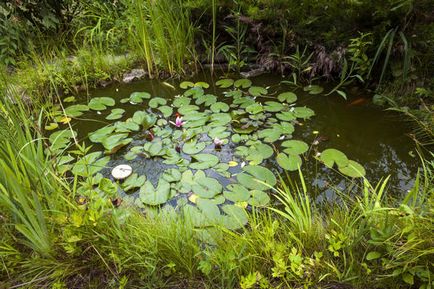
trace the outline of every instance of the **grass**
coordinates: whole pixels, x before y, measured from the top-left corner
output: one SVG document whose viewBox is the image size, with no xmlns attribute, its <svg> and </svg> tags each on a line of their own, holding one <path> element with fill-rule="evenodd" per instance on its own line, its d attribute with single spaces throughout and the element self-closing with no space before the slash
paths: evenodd
<svg viewBox="0 0 434 289">
<path fill-rule="evenodd" d="M 253 210 L 249 215 L 249 225 L 241 230 L 232 231 L 219 227 L 197 228 L 188 218 L 170 208 L 145 214 L 130 206 L 113 207 L 109 196 L 90 199 L 84 204 L 77 202 L 76 197 L 85 184 L 78 181 L 71 187 L 68 181 L 57 174 L 50 158 L 45 152 L 43 136 L 36 133 L 23 108 L 19 109 L 2 104 L 2 133 L 9 136 L 2 139 L 0 158 L 0 205 L 1 211 L 0 282 L 9 288 L 34 288 L 39 287 L 72 288 L 269 288 L 325 287 L 332 284 L 348 284 L 355 288 L 394 288 L 417 287 L 428 288 L 432 282 L 433 232 L 433 198 L 434 162 L 426 162 L 411 191 L 400 201 L 388 199 L 388 177 L 375 186 L 365 180 L 360 196 L 350 199 L 345 192 L 340 192 L 341 202 L 322 206 L 311 199 L 301 172 L 298 180 L 292 180 L 286 184 L 282 180 L 275 196 L 281 201 L 281 206 Z"/>
</svg>

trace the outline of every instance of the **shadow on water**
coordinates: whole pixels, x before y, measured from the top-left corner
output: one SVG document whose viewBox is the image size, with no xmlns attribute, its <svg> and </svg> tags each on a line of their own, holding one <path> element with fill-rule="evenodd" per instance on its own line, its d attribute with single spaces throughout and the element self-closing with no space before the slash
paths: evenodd
<svg viewBox="0 0 434 289">
<path fill-rule="evenodd" d="M 409 129 L 396 113 L 385 111 L 371 104 L 367 92 L 360 90 L 350 92 L 348 101 L 337 95 L 326 96 L 322 95 L 310 95 L 300 88 L 295 91 L 298 97 L 297 106 L 306 106 L 314 110 L 316 115 L 312 118 L 299 124 L 296 128 L 293 137 L 304 141 L 310 145 L 302 170 L 307 182 L 311 184 L 312 195 L 316 196 L 318 201 L 334 199 L 335 188 L 344 189 L 352 186 L 361 184 L 360 180 L 352 181 L 335 172 L 331 171 L 314 159 L 315 154 L 327 148 L 335 148 L 341 150 L 350 158 L 365 166 L 367 179 L 374 184 L 390 174 L 390 189 L 398 195 L 411 188 L 414 179 L 419 165 L 419 160 L 416 156 L 414 143 L 407 135 Z M 147 109 L 145 105 L 120 104 L 119 100 L 128 96 L 134 91 L 147 91 L 153 96 L 171 98 L 183 92 L 179 87 L 179 80 L 144 80 L 128 84 L 114 84 L 108 87 L 91 91 L 89 97 L 96 97 L 107 96 L 115 99 L 118 107 L 125 109 L 126 113 L 122 119 L 130 118 L 135 111 Z M 104 119 L 109 113 L 108 109 L 99 115 L 93 112 L 85 114 L 80 121 L 73 123 L 74 127 L 78 132 L 80 138 L 86 138 L 87 134 L 109 123 Z M 139 158 L 131 163 L 135 172 L 146 175 L 151 182 L 156 184 L 159 176 L 164 170 L 170 167 L 157 160 Z M 272 97 L 284 91 L 293 89 L 279 82 L 283 79 L 279 76 L 266 74 L 251 79 L 255 85 L 268 87 Z M 236 144 L 227 144 L 219 154 L 219 158 L 223 161 L 230 161 Z M 208 72 L 195 77 L 192 81 L 206 81 L 211 84 L 215 82 L 217 78 L 212 79 Z M 114 157 L 109 166 L 114 166 L 122 162 L 123 149 L 118 155 Z M 222 89 L 211 86 L 207 91 L 218 96 L 222 94 Z M 273 168 L 284 174 L 272 158 L 265 165 Z M 134 141 L 127 148 L 144 142 L 143 137 L 137 134 Z M 219 180 L 224 186 L 232 181 L 219 176 Z M 297 178 L 297 174 L 290 173 L 291 177 Z M 226 101 L 223 97 L 220 101 Z"/>
</svg>

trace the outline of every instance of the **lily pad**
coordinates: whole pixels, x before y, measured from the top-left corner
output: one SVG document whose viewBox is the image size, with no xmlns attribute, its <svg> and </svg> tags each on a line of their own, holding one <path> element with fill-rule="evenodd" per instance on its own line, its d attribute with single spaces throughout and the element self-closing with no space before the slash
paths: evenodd
<svg viewBox="0 0 434 289">
<path fill-rule="evenodd" d="M 211 168 L 219 163 L 219 160 L 217 156 L 210 154 L 195 154 L 197 155 L 192 155 L 192 158 L 197 162 L 193 162 L 188 166 L 193 169 L 202 170 Z"/>
<path fill-rule="evenodd" d="M 107 97 L 95 97 L 97 98 L 92 98 L 89 103 L 88 106 L 91 110 L 99 111 L 107 109 L 108 106 L 113 106 L 115 105 L 115 101 L 113 98 Z"/>
<path fill-rule="evenodd" d="M 133 92 L 128 99 L 131 104 L 138 104 L 142 103 L 145 99 L 150 99 L 152 95 L 147 92 Z"/>
<path fill-rule="evenodd" d="M 359 164 L 359 163 L 352 160 L 349 160 L 348 164 L 346 166 L 338 168 L 341 173 L 347 176 L 354 178 L 362 177 L 365 176 L 366 172 L 362 165 Z"/>
<path fill-rule="evenodd" d="M 247 202 L 251 205 L 254 206 L 265 206 L 270 202 L 270 198 L 268 194 L 262 191 L 258 190 L 251 190 L 250 192 L 251 196 Z"/>
<path fill-rule="evenodd" d="M 234 80 L 232 79 L 220 79 L 222 80 L 218 80 L 215 84 L 217 84 L 215 85 L 221 88 L 227 88 L 231 87 L 234 83 Z"/>
<path fill-rule="evenodd" d="M 284 153 L 279 153 L 276 158 L 276 160 L 280 167 L 281 167 L 286 170 L 292 171 L 296 171 L 302 165 L 302 161 L 300 157 L 297 155 L 288 155 Z"/>
<path fill-rule="evenodd" d="M 209 89 L 209 84 L 205 82 L 200 81 L 202 82 L 197 82 L 193 85 L 196 87 L 199 87 L 207 89 L 208 87 Z"/>
<path fill-rule="evenodd" d="M 116 109 L 112 109 L 110 114 L 105 118 L 108 120 L 116 120 L 122 118 L 123 114 L 124 114 L 125 110 L 120 108 L 114 108 Z"/>
<path fill-rule="evenodd" d="M 128 177 L 121 185 L 122 189 L 126 192 L 131 190 L 135 188 L 139 188 L 143 186 L 146 180 L 146 176 L 144 175 L 139 176 L 137 173 L 134 173 Z"/>
<path fill-rule="evenodd" d="M 194 87 L 194 83 L 190 81 L 184 81 L 180 83 L 180 87 L 181 89 L 185 89 L 189 88 Z"/>
<path fill-rule="evenodd" d="M 202 198 L 206 198 L 209 199 L 214 197 L 218 194 L 220 194 L 222 190 L 222 186 L 216 179 L 204 176 L 196 179 L 195 178 L 195 182 L 192 186 L 192 190 L 194 193 Z"/>
<path fill-rule="evenodd" d="M 171 116 L 173 112 L 173 108 L 165 105 L 163 106 L 162 106 L 158 108 L 165 118 L 167 118 Z"/>
<path fill-rule="evenodd" d="M 285 109 L 285 106 L 281 103 L 273 101 L 266 101 L 265 104 L 264 108 L 266 111 L 273 112 L 280 112 Z"/>
<path fill-rule="evenodd" d="M 278 100 L 282 102 L 292 103 L 296 102 L 297 98 L 296 94 L 292 92 L 285 92 L 278 95 Z"/>
<path fill-rule="evenodd" d="M 167 202 L 169 198 L 170 194 L 170 183 L 163 179 L 161 177 L 156 188 L 155 189 L 150 181 L 146 181 L 144 185 L 140 188 L 139 197 L 144 204 L 154 206 L 163 204 Z"/>
<path fill-rule="evenodd" d="M 257 114 L 264 111 L 264 110 L 263 106 L 259 103 L 256 103 L 252 104 L 246 107 L 246 111 L 251 114 Z"/>
<path fill-rule="evenodd" d="M 307 119 L 315 115 L 315 113 L 312 109 L 305 107 L 295 107 L 293 111 L 294 115 L 298 118 Z"/>
<path fill-rule="evenodd" d="M 243 186 L 239 184 L 231 184 L 226 187 L 227 191 L 224 191 L 223 194 L 226 199 L 231 201 L 234 202 L 243 202 L 249 200 L 249 199 L 251 195 L 248 189 Z"/>
<path fill-rule="evenodd" d="M 159 97 L 156 97 L 152 98 L 149 102 L 149 107 L 154 108 L 158 108 L 156 107 L 161 106 L 166 105 L 167 101 L 166 99 Z"/>
<path fill-rule="evenodd" d="M 264 167 L 260 166 L 249 166 L 251 165 L 243 167 L 243 172 L 237 175 L 237 179 L 239 183 L 247 188 L 251 189 L 266 190 L 276 185 L 277 181 L 273 173 L 268 169 Z"/>
<path fill-rule="evenodd" d="M 308 85 L 303 88 L 303 90 L 309 92 L 309 94 L 315 95 L 318 94 L 322 93 L 324 89 L 321 86 L 317 85 Z"/>
<path fill-rule="evenodd" d="M 286 140 L 288 141 L 284 141 L 281 145 L 283 147 L 285 147 L 284 152 L 290 155 L 299 155 L 305 153 L 308 149 L 309 148 L 307 144 L 305 142 L 297 140 Z"/>
<path fill-rule="evenodd" d="M 268 90 L 266 88 L 258 86 L 251 86 L 248 91 L 251 96 L 257 97 L 262 95 L 266 95 L 268 92 Z"/>
<path fill-rule="evenodd" d="M 238 88 L 249 88 L 252 84 L 251 80 L 247 79 L 239 79 L 234 82 L 234 86 Z"/>
<path fill-rule="evenodd" d="M 66 108 L 65 109 L 65 114 L 69 117 L 78 117 L 84 114 L 84 112 L 89 111 L 89 107 L 86 105 L 81 104 L 77 104 L 75 105 L 70 106 Z"/>
<path fill-rule="evenodd" d="M 214 113 L 222 112 L 226 112 L 229 111 L 229 105 L 223 102 L 217 102 L 213 104 L 212 104 L 210 108 Z"/>
<path fill-rule="evenodd" d="M 327 167 L 332 168 L 335 163 L 338 167 L 346 167 L 349 163 L 349 161 L 346 155 L 342 152 L 336 149 L 326 149 L 321 153 L 320 158 L 320 159 Z"/>
<path fill-rule="evenodd" d="M 205 149 L 206 145 L 204 142 L 197 143 L 197 140 L 192 140 L 194 141 L 187 142 L 184 144 L 182 149 L 184 153 L 191 155 L 197 154 L 198 153 Z"/>
</svg>

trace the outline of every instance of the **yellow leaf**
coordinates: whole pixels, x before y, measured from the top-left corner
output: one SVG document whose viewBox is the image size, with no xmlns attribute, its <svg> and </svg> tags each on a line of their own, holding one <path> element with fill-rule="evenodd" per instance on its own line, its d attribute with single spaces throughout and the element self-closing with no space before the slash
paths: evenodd
<svg viewBox="0 0 434 289">
<path fill-rule="evenodd" d="M 238 165 L 239 164 L 235 161 L 229 161 L 228 163 L 229 167 L 234 167 Z"/>
<path fill-rule="evenodd" d="M 64 124 L 66 124 L 70 122 L 71 120 L 72 119 L 68 117 L 64 117 L 60 119 L 60 122 Z"/>
<path fill-rule="evenodd" d="M 190 195 L 188 199 L 189 199 L 190 202 L 195 203 L 197 202 L 198 196 L 195 194 L 191 194 L 193 195 Z"/>
</svg>

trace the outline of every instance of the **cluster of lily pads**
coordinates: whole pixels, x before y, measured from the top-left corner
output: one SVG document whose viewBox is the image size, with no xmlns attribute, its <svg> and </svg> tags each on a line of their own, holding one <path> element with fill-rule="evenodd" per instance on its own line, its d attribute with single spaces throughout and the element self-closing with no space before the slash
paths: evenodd
<svg viewBox="0 0 434 289">
<path fill-rule="evenodd" d="M 116 191 L 135 196 L 134 203 L 139 206 L 161 206 L 174 199 L 180 200 L 181 210 L 192 217 L 197 226 L 223 225 L 229 228 L 238 228 L 248 222 L 244 208 L 266 206 L 270 201 L 270 194 L 277 181 L 276 176 L 278 169 L 272 167 L 270 160 L 273 156 L 281 170 L 296 171 L 301 167 L 309 146 L 305 141 L 292 139 L 297 125 L 315 115 L 314 111 L 307 107 L 296 105 L 297 96 L 294 92 L 270 93 L 267 87 L 254 86 L 249 79 L 221 79 L 214 84 L 223 92 L 218 96 L 205 92 L 209 87 L 209 83 L 184 81 L 179 85 L 183 92 L 170 99 L 153 96 L 147 92 L 135 92 L 119 102 L 134 105 L 138 108 L 132 116 L 125 119 L 125 109 L 115 107 L 115 100 L 108 97 L 92 98 L 88 104 L 74 104 L 65 108 L 62 119 L 65 123 L 90 111 L 105 112 L 105 119 L 111 123 L 87 135 L 89 141 L 100 146 L 104 151 L 92 152 L 77 158 L 64 153 L 78 133 L 70 129 L 59 130 L 50 135 L 51 151 L 60 154 L 58 165 L 78 177 L 87 178 L 100 174 L 97 180 L 106 179 L 99 173 L 110 166 L 114 153 L 128 163 L 151 159 L 161 162 L 165 169 L 161 172 L 157 183 L 152 183 L 145 174 L 139 175 L 136 171 L 122 182 L 111 179 Z M 363 167 L 338 150 L 328 149 L 316 157 L 331 169 L 336 165 L 341 173 L 351 177 L 361 177 L 365 173 Z"/>
</svg>

